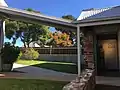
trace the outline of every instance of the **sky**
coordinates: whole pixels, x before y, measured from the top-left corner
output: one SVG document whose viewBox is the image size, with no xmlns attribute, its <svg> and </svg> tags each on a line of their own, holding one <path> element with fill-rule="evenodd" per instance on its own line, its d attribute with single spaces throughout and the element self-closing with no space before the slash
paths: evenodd
<svg viewBox="0 0 120 90">
<path fill-rule="evenodd" d="M 67 14 L 75 16 L 77 18 L 80 14 L 81 11 L 85 9 L 94 8 L 103 8 L 107 7 L 116 6 L 120 5 L 120 0 L 5 0 L 7 3 L 9 7 L 17 8 L 20 9 L 31 8 L 35 10 L 39 11 L 44 14 L 46 15 L 60 17 L 64 15 L 69 15 Z M 22 44 L 19 39 L 17 42 L 17 45 L 22 46 Z M 8 41 L 6 38 L 5 41 Z"/>
</svg>

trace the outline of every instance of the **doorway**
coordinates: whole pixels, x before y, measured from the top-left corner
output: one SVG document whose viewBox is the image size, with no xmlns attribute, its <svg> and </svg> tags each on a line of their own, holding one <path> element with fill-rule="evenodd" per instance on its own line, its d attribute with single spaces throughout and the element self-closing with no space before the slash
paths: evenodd
<svg viewBox="0 0 120 90">
<path fill-rule="evenodd" d="M 118 71 L 119 67 L 118 62 L 118 49 L 117 40 L 117 36 L 118 35 L 114 34 L 109 35 L 111 34 L 106 34 L 102 35 L 98 35 L 97 38 L 97 70 L 98 74 L 103 74 L 103 72 L 111 72 Z"/>
</svg>

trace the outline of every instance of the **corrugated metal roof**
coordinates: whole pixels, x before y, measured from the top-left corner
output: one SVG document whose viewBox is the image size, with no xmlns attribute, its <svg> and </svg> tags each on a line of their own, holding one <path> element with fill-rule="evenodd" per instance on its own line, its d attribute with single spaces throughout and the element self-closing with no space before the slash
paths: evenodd
<svg viewBox="0 0 120 90">
<path fill-rule="evenodd" d="M 117 7 L 105 8 L 99 9 L 95 9 L 83 10 L 77 20 L 79 21 L 80 20 L 95 19 L 100 18 L 104 18 L 113 17 L 120 16 L 120 6 L 115 6 Z"/>
</svg>

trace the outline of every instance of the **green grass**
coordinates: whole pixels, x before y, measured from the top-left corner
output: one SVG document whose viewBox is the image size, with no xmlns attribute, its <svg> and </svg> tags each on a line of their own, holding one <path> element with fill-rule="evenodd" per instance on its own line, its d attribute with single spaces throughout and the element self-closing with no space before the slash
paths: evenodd
<svg viewBox="0 0 120 90">
<path fill-rule="evenodd" d="M 37 67 L 49 69 L 57 71 L 62 72 L 70 73 L 77 74 L 77 66 L 75 64 L 71 63 L 57 62 L 53 62 L 43 61 L 39 61 L 35 60 L 37 61 L 33 60 L 19 60 L 15 63 L 26 65 L 29 65 Z"/>
<path fill-rule="evenodd" d="M 32 80 L 28 80 L 24 79 L 26 80 L 22 79 L 0 79 L 0 90 L 62 90 L 63 86 L 67 84 L 68 82 L 53 81 L 41 80 L 34 80 L 30 79 Z"/>
</svg>

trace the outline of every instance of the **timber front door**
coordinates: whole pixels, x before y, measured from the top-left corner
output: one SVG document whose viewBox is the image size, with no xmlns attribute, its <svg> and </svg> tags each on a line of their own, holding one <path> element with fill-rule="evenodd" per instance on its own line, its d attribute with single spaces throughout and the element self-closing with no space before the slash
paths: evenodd
<svg viewBox="0 0 120 90">
<path fill-rule="evenodd" d="M 117 44 L 117 39 L 112 37 L 110 38 L 109 36 L 105 36 L 106 37 L 108 38 L 104 38 L 104 36 L 102 37 L 103 38 L 99 38 L 98 43 L 98 59 L 97 64 L 98 68 L 97 66 L 98 70 L 103 70 L 101 71 L 108 70 L 117 70 L 118 68 L 118 53 L 117 49 L 118 51 Z"/>
</svg>

